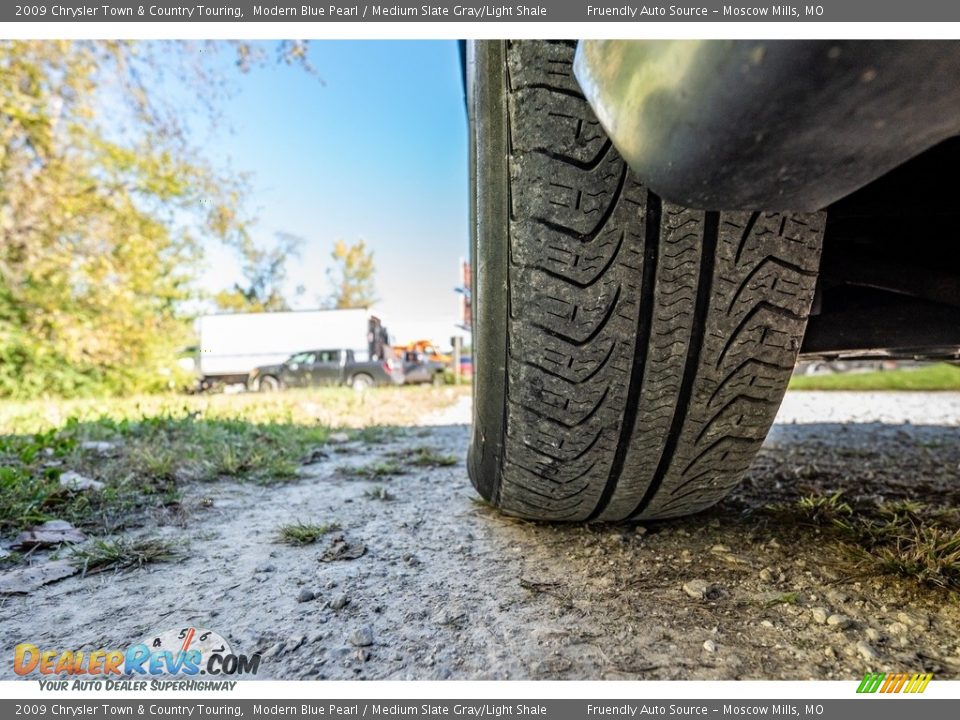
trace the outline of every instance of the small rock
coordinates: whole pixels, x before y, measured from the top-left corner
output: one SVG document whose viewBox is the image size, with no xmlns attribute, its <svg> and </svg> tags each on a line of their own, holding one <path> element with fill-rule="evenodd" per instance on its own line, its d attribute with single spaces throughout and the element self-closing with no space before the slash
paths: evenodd
<svg viewBox="0 0 960 720">
<path fill-rule="evenodd" d="M 362 626 L 351 633 L 348 639 L 351 644 L 357 647 L 364 647 L 371 646 L 374 641 L 372 629 L 368 626 Z"/>
<path fill-rule="evenodd" d="M 873 642 L 879 642 L 881 639 L 881 633 L 877 629 L 873 628 L 867 628 L 865 632 L 867 639 Z"/>
<path fill-rule="evenodd" d="M 842 629 L 848 628 L 852 623 L 849 617 L 842 614 L 832 614 L 827 618 L 826 622 L 828 625 Z"/>
<path fill-rule="evenodd" d="M 329 435 L 328 440 L 331 443 L 340 444 L 344 443 L 349 442 L 350 438 L 348 434 L 344 432 L 334 432 Z"/>
<path fill-rule="evenodd" d="M 781 570 L 769 567 L 766 567 L 760 571 L 759 576 L 761 580 L 768 583 L 783 582 L 786 578 L 785 574 Z"/>
<path fill-rule="evenodd" d="M 281 641 L 272 646 L 264 653 L 264 657 L 275 657 L 280 655 L 284 650 L 286 646 L 285 642 Z"/>
<path fill-rule="evenodd" d="M 255 568 L 255 573 L 270 573 L 274 572 L 276 568 L 273 564 L 267 563 L 262 563 Z"/>
<path fill-rule="evenodd" d="M 718 544 L 711 547 L 710 550 L 711 553 L 721 553 L 719 554 L 728 553 L 731 551 L 729 547 L 721 544 Z"/>
<path fill-rule="evenodd" d="M 826 591 L 825 595 L 830 602 L 835 605 L 843 604 L 849 600 L 849 595 L 846 593 L 835 589 L 831 589 Z"/>
<path fill-rule="evenodd" d="M 646 527 L 641 525 L 637 525 L 634 529 L 634 533 L 641 536 L 646 534 L 647 533 L 647 529 Z"/>
<path fill-rule="evenodd" d="M 314 592 L 305 588 L 301 589 L 298 595 L 297 600 L 302 603 L 307 602 L 314 600 L 316 596 Z"/>
<path fill-rule="evenodd" d="M 908 627 L 903 623 L 898 621 L 890 624 L 887 628 L 888 631 L 891 635 L 904 636 L 908 633 Z"/>
<path fill-rule="evenodd" d="M 723 593 L 723 589 L 702 579 L 695 579 L 689 581 L 682 586 L 683 591 L 692 598 L 700 600 L 713 600 L 719 598 Z"/>
<path fill-rule="evenodd" d="M 764 620 L 760 622 L 762 626 L 768 628 L 773 628 L 774 626 L 773 622 L 769 620 Z"/>
<path fill-rule="evenodd" d="M 59 482 L 61 486 L 70 490 L 77 491 L 91 490 L 96 491 L 102 490 L 105 485 L 101 482 L 87 477 L 73 471 L 67 471 L 60 475 Z"/>
<path fill-rule="evenodd" d="M 869 644 L 863 641 L 859 641 L 856 645 L 857 652 L 864 660 L 875 660 L 878 656 L 877 651 Z"/>
<path fill-rule="evenodd" d="M 918 625 L 919 623 L 918 619 L 902 611 L 898 612 L 897 617 L 899 621 L 908 627 L 912 627 Z"/>
<path fill-rule="evenodd" d="M 709 640 L 704 641 L 703 645 L 703 649 L 708 652 L 712 653 L 716 652 L 717 648 L 716 644 L 713 640 Z"/>
<path fill-rule="evenodd" d="M 811 609 L 811 614 L 815 622 L 822 624 L 826 623 L 828 618 L 828 614 L 825 608 L 821 607 L 815 607 Z"/>
<path fill-rule="evenodd" d="M 330 457 L 327 453 L 320 449 L 313 449 L 302 461 L 303 464 L 308 465 L 316 464 Z"/>
<path fill-rule="evenodd" d="M 334 610 L 339 610 L 345 607 L 350 601 L 346 594 L 341 593 L 334 597 L 329 603 L 329 607 Z"/>
<path fill-rule="evenodd" d="M 101 454 L 106 454 L 115 449 L 118 445 L 118 443 L 109 441 L 85 441 L 80 443 L 80 449 L 91 451 Z"/>
</svg>

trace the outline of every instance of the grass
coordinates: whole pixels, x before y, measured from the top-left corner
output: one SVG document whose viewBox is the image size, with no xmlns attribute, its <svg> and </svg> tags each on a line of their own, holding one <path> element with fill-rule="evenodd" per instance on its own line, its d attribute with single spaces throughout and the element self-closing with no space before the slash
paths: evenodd
<svg viewBox="0 0 960 720">
<path fill-rule="evenodd" d="M 789 389 L 801 391 L 807 390 L 894 391 L 941 391 L 960 390 L 960 367 L 943 363 L 939 363 L 912 368 L 905 368 L 886 371 L 877 371 L 828 375 L 795 376 L 790 380 Z"/>
<path fill-rule="evenodd" d="M 456 464 L 460 461 L 456 455 L 441 454 L 426 446 L 420 446 L 411 449 L 402 451 L 402 453 L 394 453 L 393 456 L 401 459 L 408 464 L 417 467 L 428 467 L 430 468 L 451 466 Z"/>
<path fill-rule="evenodd" d="M 363 494 L 366 497 L 373 500 L 388 501 L 395 499 L 395 495 L 382 486 L 374 486 L 376 487 L 365 490 Z"/>
<path fill-rule="evenodd" d="M 444 467 L 457 464 L 460 460 L 454 455 L 441 454 L 426 446 L 419 446 L 414 448 L 388 452 L 386 459 L 363 465 L 342 465 L 337 469 L 341 474 L 347 477 L 370 480 L 385 478 L 408 473 L 411 467 L 426 468 Z"/>
<path fill-rule="evenodd" d="M 298 522 L 281 526 L 277 532 L 277 541 L 286 544 L 296 546 L 304 546 L 315 542 L 328 533 L 340 529 L 340 525 L 336 522 L 317 524 Z"/>
<path fill-rule="evenodd" d="M 136 540 L 112 539 L 108 540 L 98 539 L 89 545 L 73 550 L 73 559 L 84 574 L 140 568 L 147 564 L 172 561 L 179 557 L 180 553 L 171 542 L 156 539 Z"/>
<path fill-rule="evenodd" d="M 386 443 L 403 431 L 383 423 L 409 424 L 424 413 L 453 404 L 468 388 L 407 388 L 401 387 L 358 393 L 348 389 L 326 388 L 261 395 L 156 396 L 122 399 L 16 402 L 0 402 L 0 540 L 46 520 L 66 520 L 95 537 L 111 535 L 142 523 L 148 512 L 177 504 L 187 483 L 218 483 L 225 479 L 266 484 L 297 479 L 303 458 L 327 444 L 332 429 L 347 429 L 351 437 L 366 444 Z M 70 469 L 104 483 L 102 491 L 78 491 L 60 487 L 59 476 Z M 374 478 L 403 473 L 404 467 L 389 461 L 365 470 Z M 109 441 L 113 446 L 105 452 L 84 445 L 91 441 Z"/>
<path fill-rule="evenodd" d="M 908 501 L 850 504 L 843 499 L 841 493 L 830 495 L 814 495 L 803 497 L 792 506 L 777 505 L 770 509 L 782 519 L 788 516 L 819 526 L 838 551 L 824 556 L 834 556 L 857 573 L 868 574 L 882 573 L 908 578 L 924 586 L 941 588 L 960 594 L 960 511 L 956 508 L 931 508 L 919 502 Z"/>
<path fill-rule="evenodd" d="M 343 465 L 338 468 L 338 472 L 347 477 L 370 480 L 375 479 L 386 478 L 398 475 L 406 474 L 408 471 L 407 467 L 400 463 L 393 460 L 385 460 L 361 465 Z"/>
</svg>

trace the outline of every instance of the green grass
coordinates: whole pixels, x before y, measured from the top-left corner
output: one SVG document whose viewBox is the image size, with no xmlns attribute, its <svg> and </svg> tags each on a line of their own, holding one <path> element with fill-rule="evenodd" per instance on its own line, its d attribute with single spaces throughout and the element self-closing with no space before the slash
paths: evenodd
<svg viewBox="0 0 960 720">
<path fill-rule="evenodd" d="M 100 539 L 87 546 L 74 549 L 72 558 L 84 574 L 139 568 L 147 564 L 173 561 L 182 555 L 171 542 L 160 540 L 134 540 L 114 539 L 106 540 Z"/>
<path fill-rule="evenodd" d="M 395 499 L 395 495 L 382 486 L 374 486 L 376 487 L 364 491 L 364 496 L 371 500 L 390 501 Z"/>
<path fill-rule="evenodd" d="M 824 557 L 832 557 L 855 573 L 867 575 L 888 574 L 908 578 L 920 584 L 960 593 L 960 511 L 956 508 L 933 508 L 916 501 L 895 501 L 851 503 L 844 500 L 841 493 L 830 495 L 812 495 L 801 498 L 794 505 L 778 505 L 768 509 L 783 523 L 795 521 L 813 524 L 823 531 L 828 542 L 834 545 L 835 552 L 826 553 Z"/>
<path fill-rule="evenodd" d="M 379 444 L 397 437 L 404 430 L 382 424 L 385 417 L 401 426 L 425 413 L 454 403 L 463 392 L 452 388 L 390 388 L 364 394 L 337 387 L 262 395 L 156 396 L 122 399 L 16 402 L 0 402 L 0 540 L 46 520 L 66 520 L 94 537 L 112 535 L 143 522 L 150 512 L 178 503 L 185 485 L 230 480 L 263 484 L 295 480 L 305 457 L 327 444 L 332 428 L 344 428 L 363 444 Z M 70 469 L 104 483 L 102 491 L 76 491 L 59 486 L 59 476 Z M 406 468 L 390 460 L 360 470 L 373 478 L 403 473 Z M 110 441 L 114 446 L 105 453 L 83 447 L 86 441 Z"/>
<path fill-rule="evenodd" d="M 298 522 L 281 526 L 277 532 L 277 541 L 288 545 L 301 546 L 312 544 L 328 533 L 340 529 L 340 525 L 336 522 L 317 524 Z"/>
<path fill-rule="evenodd" d="M 408 471 L 406 467 L 400 463 L 393 460 L 385 460 L 361 465 L 343 465 L 337 468 L 340 473 L 347 477 L 370 480 L 375 479 L 386 478 L 398 475 L 406 474 Z"/>
<path fill-rule="evenodd" d="M 960 390 L 960 367 L 942 363 L 910 368 L 905 368 L 886 371 L 875 371 L 860 373 L 848 373 L 829 375 L 795 376 L 790 380 L 789 389 L 798 391 L 809 390 L 892 391 L 902 390 L 925 391 L 937 391 Z"/>
<path fill-rule="evenodd" d="M 458 456 L 438 453 L 429 447 L 423 446 L 419 446 L 409 450 L 405 450 L 401 453 L 394 453 L 393 456 L 405 462 L 410 465 L 418 467 L 443 467 L 455 465 L 459 462 Z"/>
</svg>

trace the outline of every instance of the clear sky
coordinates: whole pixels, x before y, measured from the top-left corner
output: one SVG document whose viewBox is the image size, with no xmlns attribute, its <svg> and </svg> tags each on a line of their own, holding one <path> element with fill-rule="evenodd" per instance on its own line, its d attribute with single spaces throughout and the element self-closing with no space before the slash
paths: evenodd
<svg viewBox="0 0 960 720">
<path fill-rule="evenodd" d="M 305 238 L 301 257 L 288 263 L 291 291 L 300 284 L 307 288 L 294 307 L 316 307 L 316 297 L 329 294 L 326 270 L 334 241 L 364 238 L 375 253 L 379 304 L 388 318 L 457 321 L 458 260 L 468 254 L 467 126 L 456 42 L 420 41 L 311 41 L 309 56 L 324 84 L 300 69 L 272 63 L 243 77 L 224 109 L 223 129 L 206 144 L 209 157 L 228 161 L 235 170 L 252 173 L 250 207 L 259 219 L 253 234 L 260 243 L 271 244 L 277 231 L 291 233 Z M 230 286 L 240 270 L 236 260 L 221 248 L 210 247 L 203 286 L 212 290 Z"/>
</svg>

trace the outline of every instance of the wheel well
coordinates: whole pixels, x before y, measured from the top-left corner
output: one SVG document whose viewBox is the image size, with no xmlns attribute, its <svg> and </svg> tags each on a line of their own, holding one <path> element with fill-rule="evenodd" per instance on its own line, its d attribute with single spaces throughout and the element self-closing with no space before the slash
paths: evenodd
<svg viewBox="0 0 960 720">
<path fill-rule="evenodd" d="M 817 293 L 801 351 L 806 357 L 855 357 L 888 356 L 934 358 L 960 358 L 960 326 L 955 320 L 960 307 L 960 244 L 954 241 L 960 218 L 955 199 L 960 186 L 954 171 L 960 161 L 960 138 L 951 138 L 928 150 L 870 184 L 827 208 L 827 220 Z"/>
</svg>

